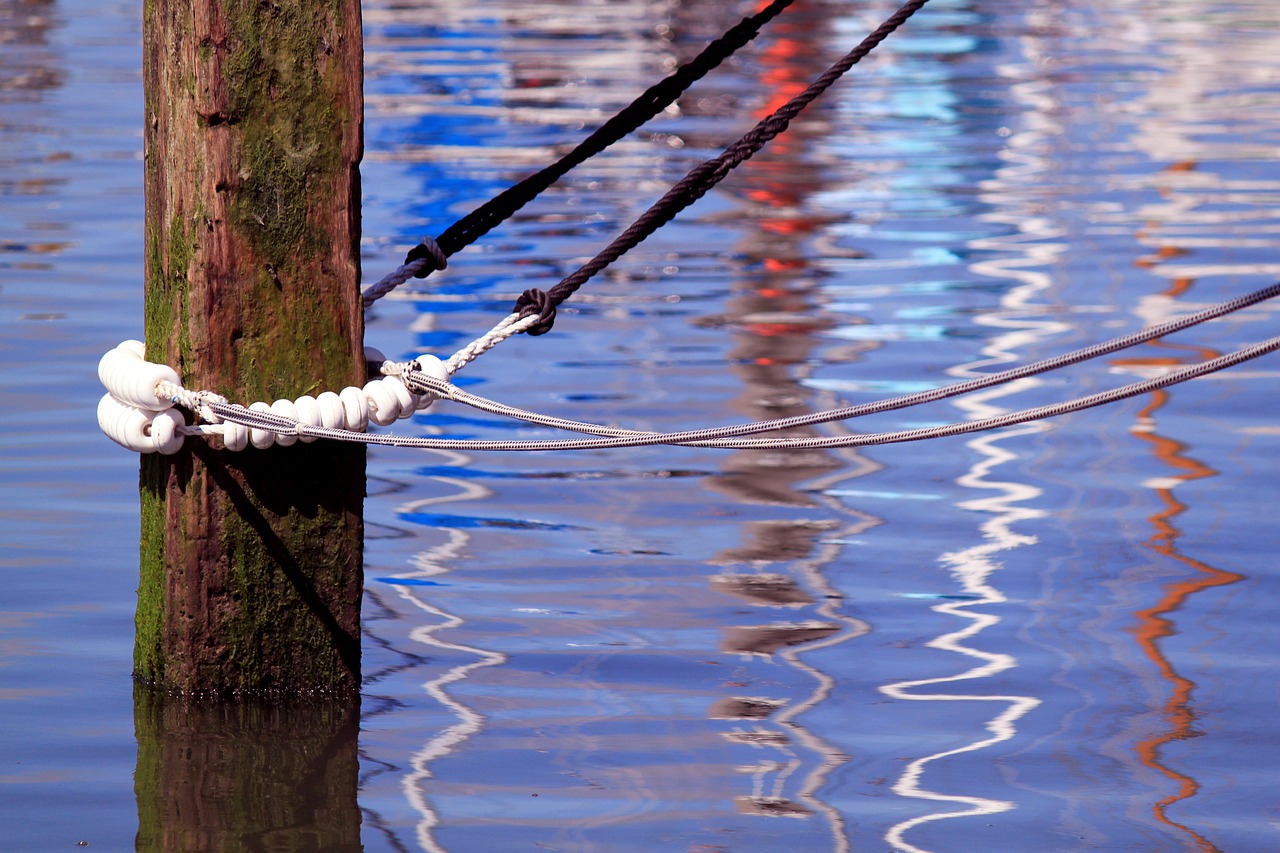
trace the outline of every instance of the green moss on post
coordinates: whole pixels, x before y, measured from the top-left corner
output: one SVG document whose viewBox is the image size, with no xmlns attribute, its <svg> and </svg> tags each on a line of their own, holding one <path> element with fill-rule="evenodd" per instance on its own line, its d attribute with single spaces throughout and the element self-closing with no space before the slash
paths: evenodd
<svg viewBox="0 0 1280 853">
<path fill-rule="evenodd" d="M 144 5 L 144 77 L 146 120 L 146 330 L 148 358 L 175 366 L 187 387 L 214 390 L 244 404 L 363 384 L 363 329 L 358 290 L 359 196 L 358 166 L 362 145 L 362 50 L 358 0 L 299 0 L 287 4 L 245 0 L 149 0 Z M 141 682 L 185 694 L 261 694 L 356 691 L 359 684 L 359 620 L 365 455 L 362 447 L 318 443 L 231 454 L 214 442 L 191 440 L 176 457 L 144 457 L 141 477 L 142 527 L 135 673 Z"/>
</svg>

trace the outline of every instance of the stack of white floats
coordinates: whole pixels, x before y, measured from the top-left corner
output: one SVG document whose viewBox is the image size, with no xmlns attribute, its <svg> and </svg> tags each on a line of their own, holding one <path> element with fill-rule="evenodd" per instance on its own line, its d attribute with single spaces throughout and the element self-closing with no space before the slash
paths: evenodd
<svg viewBox="0 0 1280 853">
<path fill-rule="evenodd" d="M 98 403 L 98 420 L 103 433 L 122 446 L 141 453 L 176 454 L 188 434 L 220 432 L 227 450 L 240 451 L 251 445 L 262 450 L 274 444 L 288 446 L 297 441 L 312 442 L 316 437 L 254 428 L 228 421 L 198 428 L 187 426 L 184 416 L 174 408 L 184 393 L 178 373 L 170 366 L 144 361 L 145 346 L 141 341 L 128 340 L 106 353 L 99 362 L 98 375 L 108 392 Z M 327 391 L 315 396 L 305 395 L 295 400 L 280 399 L 271 404 L 256 401 L 248 406 L 249 410 L 270 413 L 304 425 L 360 432 L 366 431 L 369 422 L 384 426 L 428 408 L 436 399 L 435 395 L 413 393 L 401 378 L 390 374 L 370 381 L 361 388 L 350 386 L 337 393 Z M 418 356 L 416 363 L 424 374 L 447 382 L 450 376 L 443 362 L 431 355 Z M 375 349 L 365 348 L 366 360 L 371 364 L 384 364 L 385 356 Z"/>
</svg>

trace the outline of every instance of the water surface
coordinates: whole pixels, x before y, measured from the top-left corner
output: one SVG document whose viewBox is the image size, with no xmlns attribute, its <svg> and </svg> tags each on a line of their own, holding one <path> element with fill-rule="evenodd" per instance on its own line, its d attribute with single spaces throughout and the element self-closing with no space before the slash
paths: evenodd
<svg viewBox="0 0 1280 853">
<path fill-rule="evenodd" d="M 1276 475 L 1275 357 L 1100 410 L 981 435 L 863 450 L 754 452 L 659 448 L 556 454 L 472 454 L 376 449 L 370 453 L 364 694 L 358 711 L 336 707 L 294 716 L 240 709 L 194 715 L 133 694 L 129 677 L 137 537 L 136 458 L 102 438 L 92 421 L 99 354 L 141 330 L 141 105 L 137 9 L 130 5 L 0 1 L 0 532 L 0 828 L 7 849 L 219 849 L 679 851 L 1264 850 L 1274 846 L 1273 742 L 1277 538 L 1268 522 Z M 549 335 L 506 342 L 460 375 L 478 394 L 567 417 L 659 431 L 797 414 L 926 388 L 1071 349 L 1241 294 L 1275 279 L 1280 187 L 1280 17 L 1266 1 L 1008 5 L 935 0 L 756 160 L 582 291 Z M 544 163 L 743 15 L 750 3 L 477 3 L 366 3 L 368 150 L 363 171 L 366 280 L 392 270 L 408 247 Z M 550 285 L 590 256 L 678 178 L 794 93 L 892 10 L 887 4 L 803 3 L 644 130 L 583 167 L 438 274 L 376 305 L 366 339 L 393 356 L 451 352 L 496 322 L 525 287 Z M 1275 306 L 1266 305 L 1095 364 L 855 425 L 882 430 L 982 417 L 1093 392 L 1275 335 Z M 551 434 L 444 404 L 412 421 L 416 433 L 489 438 Z"/>
</svg>

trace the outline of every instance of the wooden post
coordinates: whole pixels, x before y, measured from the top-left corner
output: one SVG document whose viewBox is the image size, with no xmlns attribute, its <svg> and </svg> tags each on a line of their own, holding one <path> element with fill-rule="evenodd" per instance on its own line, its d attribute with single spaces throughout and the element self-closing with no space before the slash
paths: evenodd
<svg viewBox="0 0 1280 853">
<path fill-rule="evenodd" d="M 363 120 L 361 19 L 359 0 L 144 0 L 144 39 L 147 359 L 173 365 L 188 388 L 212 390 L 245 404 L 364 384 L 363 324 L 358 292 L 359 178 Z M 323 442 L 229 453 L 216 440 L 190 439 L 175 457 L 144 456 L 141 475 L 142 531 L 134 675 L 142 682 L 180 693 L 263 694 L 358 689 L 365 452 L 361 446 Z"/>
</svg>

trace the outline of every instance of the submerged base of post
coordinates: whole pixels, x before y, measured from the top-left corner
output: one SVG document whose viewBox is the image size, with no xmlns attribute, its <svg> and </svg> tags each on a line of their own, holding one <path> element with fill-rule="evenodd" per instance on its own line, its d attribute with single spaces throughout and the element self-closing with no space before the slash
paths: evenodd
<svg viewBox="0 0 1280 853">
<path fill-rule="evenodd" d="M 361 544 L 363 540 L 364 447 L 326 442 L 234 454 L 189 441 L 190 450 L 171 457 L 145 456 L 142 463 L 143 527 L 134 678 L 161 691 L 193 695 L 260 696 L 358 692 L 360 684 L 360 610 L 363 582 Z"/>
</svg>

